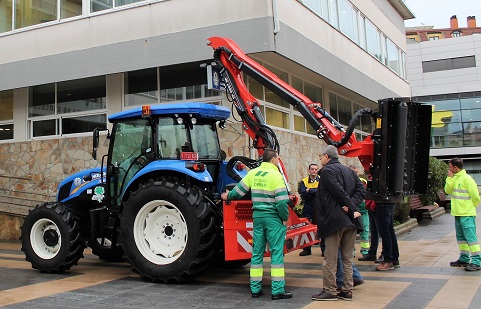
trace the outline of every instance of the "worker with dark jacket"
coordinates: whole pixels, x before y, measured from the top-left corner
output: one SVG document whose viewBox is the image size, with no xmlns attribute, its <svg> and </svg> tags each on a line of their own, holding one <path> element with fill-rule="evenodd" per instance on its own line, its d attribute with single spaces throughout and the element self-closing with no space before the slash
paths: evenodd
<svg viewBox="0 0 481 309">
<path fill-rule="evenodd" d="M 357 206 L 364 200 L 365 190 L 364 186 L 356 173 L 339 162 L 337 149 L 330 144 L 320 156 L 322 167 L 320 171 L 320 182 L 316 200 L 318 232 L 318 236 L 325 239 L 326 244 L 325 259 L 325 265 L 323 269 L 323 291 L 319 294 L 311 296 L 314 301 L 333 300 L 339 298 L 352 300 L 353 276 L 352 263 L 353 253 L 357 231 L 362 230 L 362 226 L 357 218 L 361 215 Z M 338 255 L 340 249 L 343 267 L 343 283 L 341 291 L 337 294 L 336 275 Z"/>
<path fill-rule="evenodd" d="M 299 185 L 299 192 L 304 206 L 302 210 L 302 218 L 308 218 L 310 222 L 313 222 L 314 210 L 314 203 L 319 182 L 319 175 L 318 177 L 319 166 L 314 163 L 309 164 L 308 171 L 308 176 L 302 179 Z M 309 246 L 304 248 L 298 255 L 303 256 L 311 255 L 311 246 Z"/>
<path fill-rule="evenodd" d="M 262 156 L 263 161 L 260 167 L 250 170 L 248 173 L 230 192 L 222 193 L 221 198 L 224 200 L 230 200 L 241 199 L 250 189 L 253 206 L 253 245 L 250 272 L 250 285 L 253 299 L 259 297 L 263 294 L 262 288 L 263 266 L 263 258 L 267 241 L 271 254 L 271 268 L 272 290 L 271 298 L 274 300 L 292 298 L 292 293 L 285 291 L 284 254 L 284 246 L 286 234 L 286 222 L 288 218 L 288 203 L 289 199 L 288 192 L 283 177 L 278 168 L 279 162 L 279 158 L 277 152 L 272 149 L 265 149 Z"/>
</svg>

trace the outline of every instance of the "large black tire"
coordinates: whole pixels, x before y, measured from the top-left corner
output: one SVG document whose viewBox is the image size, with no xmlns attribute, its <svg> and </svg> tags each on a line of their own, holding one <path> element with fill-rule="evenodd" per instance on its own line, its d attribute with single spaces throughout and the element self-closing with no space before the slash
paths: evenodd
<svg viewBox="0 0 481 309">
<path fill-rule="evenodd" d="M 92 253 L 97 256 L 102 260 L 110 262 L 120 262 L 124 261 L 123 256 L 123 252 L 122 248 L 117 245 L 112 246 L 111 240 L 107 238 L 91 238 L 88 242 L 88 246 L 92 249 Z"/>
<path fill-rule="evenodd" d="M 178 179 L 163 179 L 153 180 L 139 186 L 138 190 L 133 192 L 125 204 L 124 209 L 120 217 L 120 236 L 119 243 L 125 253 L 124 257 L 131 265 L 133 270 L 143 278 L 153 282 L 178 283 L 190 281 L 199 273 L 205 269 L 215 249 L 215 228 L 214 219 L 209 205 L 202 197 L 202 191 L 186 182 L 182 182 Z"/>
<path fill-rule="evenodd" d="M 22 246 L 21 250 L 25 253 L 27 261 L 31 263 L 33 268 L 43 272 L 52 273 L 62 273 L 68 270 L 73 266 L 78 264 L 79 259 L 83 257 L 83 252 L 85 245 L 80 232 L 80 224 L 74 214 L 65 204 L 59 203 L 46 203 L 41 205 L 37 205 L 34 209 L 30 211 L 21 228 L 21 240 Z"/>
</svg>

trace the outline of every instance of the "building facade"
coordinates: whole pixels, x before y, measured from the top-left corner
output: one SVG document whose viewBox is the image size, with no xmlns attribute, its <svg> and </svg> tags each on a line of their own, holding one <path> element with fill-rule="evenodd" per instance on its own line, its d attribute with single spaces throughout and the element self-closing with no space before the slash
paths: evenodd
<svg viewBox="0 0 481 309">
<path fill-rule="evenodd" d="M 481 183 L 481 110 L 481 27 L 477 27 L 475 16 L 467 16 L 467 27 L 459 27 L 456 16 L 452 16 L 450 22 L 451 27 L 447 29 L 427 29 L 408 28 L 406 32 L 408 39 L 408 52 L 407 56 L 408 78 L 411 85 L 413 100 L 434 105 L 432 124 L 431 139 L 431 155 L 444 160 L 455 157 L 461 157 L 465 162 L 465 168 L 473 177 L 479 186 Z M 433 39 L 435 33 L 437 38 Z"/>
<path fill-rule="evenodd" d="M 54 198 L 57 183 L 71 173 L 98 165 L 99 161 L 91 160 L 91 131 L 96 127 L 108 127 L 107 115 L 143 104 L 158 104 L 193 100 L 230 106 L 224 94 L 207 88 L 207 74 L 201 64 L 211 62 L 212 50 L 205 44 L 210 36 L 224 36 L 233 39 L 246 53 L 316 102 L 321 102 L 329 113 L 346 126 L 354 112 L 364 107 L 375 108 L 378 98 L 411 96 L 405 67 L 406 51 L 404 20 L 414 17 L 402 0 L 240 0 L 144 0 L 7 0 L 0 3 L 0 160 L 0 212 L 24 214 L 34 203 Z M 294 192 L 299 180 L 305 176 L 308 164 L 319 160 L 317 156 L 325 144 L 316 137 L 298 112 L 247 76 L 246 81 L 251 93 L 262 103 L 266 122 L 275 129 L 281 144 L 281 152 Z M 232 117 L 230 129 L 222 132 L 222 147 L 229 157 L 236 155 L 257 156 L 240 124 Z M 361 138 L 373 130 L 370 118 L 363 118 L 355 133 Z"/>
</svg>

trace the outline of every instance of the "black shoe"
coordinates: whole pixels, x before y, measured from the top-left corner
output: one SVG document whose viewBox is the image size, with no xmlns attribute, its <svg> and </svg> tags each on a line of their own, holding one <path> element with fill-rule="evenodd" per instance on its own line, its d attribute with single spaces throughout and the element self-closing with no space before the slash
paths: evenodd
<svg viewBox="0 0 481 309">
<path fill-rule="evenodd" d="M 258 298 L 263 295 L 263 291 L 261 289 L 261 291 L 254 293 L 252 293 L 252 298 Z"/>
<path fill-rule="evenodd" d="M 299 254 L 299 256 L 306 256 L 311 255 L 311 252 L 307 251 L 301 251 Z"/>
<path fill-rule="evenodd" d="M 369 254 L 358 258 L 358 261 L 374 261 L 376 260 L 376 256 L 370 255 Z"/>
<path fill-rule="evenodd" d="M 353 287 L 354 287 L 364 284 L 364 280 L 360 279 L 362 280 L 354 280 L 353 283 Z"/>
<path fill-rule="evenodd" d="M 337 298 L 339 298 L 345 300 L 352 301 L 352 292 L 348 291 L 346 292 L 342 292 L 342 291 L 337 294 Z"/>
<path fill-rule="evenodd" d="M 384 257 L 385 256 L 381 255 L 376 259 L 375 258 L 375 263 L 383 263 L 384 261 Z"/>
<path fill-rule="evenodd" d="M 278 294 L 274 294 L 271 296 L 272 300 L 287 299 L 292 298 L 292 296 L 293 296 L 291 292 L 283 292 L 285 293 Z"/>
<path fill-rule="evenodd" d="M 479 265 L 473 264 L 472 263 L 470 264 L 466 266 L 465 265 L 465 270 L 468 271 L 476 271 L 481 270 L 481 267 Z"/>
<path fill-rule="evenodd" d="M 400 268 L 400 265 L 399 260 L 393 260 L 392 265 L 393 263 L 394 268 Z"/>
<path fill-rule="evenodd" d="M 454 261 L 450 262 L 450 266 L 455 267 L 465 267 L 469 265 L 469 263 L 463 262 L 459 260 Z"/>
<path fill-rule="evenodd" d="M 337 301 L 337 295 L 332 295 L 328 293 L 323 290 L 320 294 L 317 294 L 312 296 L 312 300 L 319 301 Z"/>
</svg>

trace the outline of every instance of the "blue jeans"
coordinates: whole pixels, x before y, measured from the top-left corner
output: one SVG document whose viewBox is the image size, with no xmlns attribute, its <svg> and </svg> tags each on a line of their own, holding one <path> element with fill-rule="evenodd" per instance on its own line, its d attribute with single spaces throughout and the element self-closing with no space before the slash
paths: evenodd
<svg viewBox="0 0 481 309">
<path fill-rule="evenodd" d="M 384 262 L 388 262 L 391 263 L 399 260 L 399 252 L 396 234 L 394 231 L 393 220 L 395 204 L 377 204 L 376 208 L 377 226 L 380 235 L 382 240 L 382 252 L 384 256 Z"/>
<path fill-rule="evenodd" d="M 339 248 L 338 255 L 338 259 L 336 275 L 336 283 L 338 288 L 341 288 L 343 284 L 343 266 L 342 262 L 340 249 Z M 357 268 L 353 262 L 352 266 L 353 270 L 353 281 L 356 282 L 363 280 L 362 276 L 359 272 Z"/>
<path fill-rule="evenodd" d="M 378 225 L 377 220 L 376 212 L 370 211 L 368 211 L 368 214 L 370 222 L 370 248 L 368 254 L 370 256 L 377 256 L 377 253 L 379 241 L 379 234 L 377 226 Z"/>
</svg>

